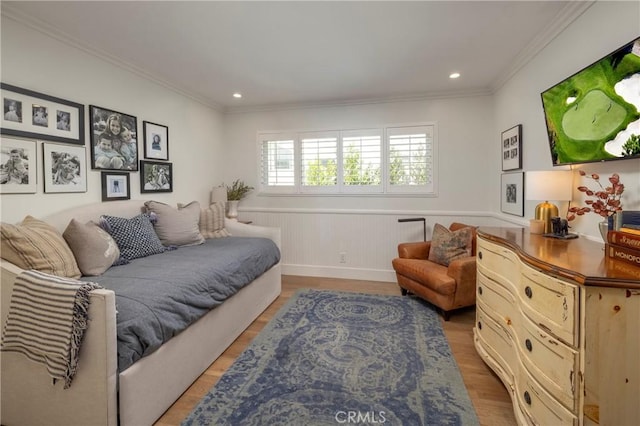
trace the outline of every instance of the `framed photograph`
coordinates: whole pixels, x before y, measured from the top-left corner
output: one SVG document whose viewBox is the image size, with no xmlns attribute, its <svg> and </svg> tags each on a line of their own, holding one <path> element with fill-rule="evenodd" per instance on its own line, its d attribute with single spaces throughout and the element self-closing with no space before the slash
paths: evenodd
<svg viewBox="0 0 640 426">
<path fill-rule="evenodd" d="M 172 163 L 163 162 L 147 161 L 140 160 L 140 193 L 171 192 L 173 191 L 172 177 Z"/>
<path fill-rule="evenodd" d="M 126 200 L 130 199 L 130 186 L 129 173 L 125 172 L 101 172 L 102 194 L 102 201 Z"/>
<path fill-rule="evenodd" d="M 91 127 L 91 169 L 134 171 L 138 170 L 137 123 L 136 117 L 108 109 L 90 105 L 89 111 Z"/>
<path fill-rule="evenodd" d="M 36 142 L 3 137 L 0 140 L 0 193 L 4 194 L 15 193 L 36 193 L 37 147 Z"/>
<path fill-rule="evenodd" d="M 168 147 L 168 127 L 146 121 L 143 121 L 144 147 L 144 156 L 146 159 L 169 160 Z"/>
<path fill-rule="evenodd" d="M 0 133 L 5 135 L 67 143 L 78 145 L 84 145 L 84 105 L 4 83 L 0 83 L 3 112 L 1 120 Z"/>
<path fill-rule="evenodd" d="M 504 171 L 522 169 L 522 124 L 518 125 L 501 133 L 502 159 L 502 170 Z"/>
<path fill-rule="evenodd" d="M 518 173 L 505 173 L 501 175 L 501 208 L 502 212 L 518 216 L 524 216 L 524 175 L 523 171 Z"/>
<path fill-rule="evenodd" d="M 85 147 L 74 146 L 49 143 L 43 143 L 44 193 L 52 193 L 87 192 L 87 175 L 86 152 Z"/>
</svg>

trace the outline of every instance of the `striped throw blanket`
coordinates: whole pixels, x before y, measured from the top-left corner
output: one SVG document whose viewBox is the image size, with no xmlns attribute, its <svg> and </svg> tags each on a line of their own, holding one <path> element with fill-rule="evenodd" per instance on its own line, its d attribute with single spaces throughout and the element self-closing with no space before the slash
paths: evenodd
<svg viewBox="0 0 640 426">
<path fill-rule="evenodd" d="M 88 324 L 89 292 L 94 289 L 103 288 L 99 285 L 51 275 L 31 270 L 20 274 L 16 279 L 11 298 L 8 316 L 3 330 L 0 350 L 8 352 L 17 352 L 38 363 L 45 365 L 54 382 L 58 379 L 64 380 L 64 389 L 70 386 L 76 371 L 82 339 Z"/>
</svg>

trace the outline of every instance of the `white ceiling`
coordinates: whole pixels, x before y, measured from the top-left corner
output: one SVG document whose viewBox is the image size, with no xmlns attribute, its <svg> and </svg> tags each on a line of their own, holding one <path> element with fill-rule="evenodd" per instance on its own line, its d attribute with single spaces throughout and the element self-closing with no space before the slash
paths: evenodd
<svg viewBox="0 0 640 426">
<path fill-rule="evenodd" d="M 93 1 L 71 2 L 1 2 L 2 11 L 7 17 L 28 23 L 45 32 L 216 108 L 233 111 L 264 107 L 359 102 L 375 100 L 482 93 L 490 93 L 506 81 L 510 75 L 592 3 L 586 2 L 555 1 L 443 1 L 391 2 L 235 2 L 191 1 L 115 2 Z M 463 75 L 457 81 L 447 78 L 455 70 Z M 236 90 L 244 95 L 240 100 L 231 97 Z"/>
</svg>

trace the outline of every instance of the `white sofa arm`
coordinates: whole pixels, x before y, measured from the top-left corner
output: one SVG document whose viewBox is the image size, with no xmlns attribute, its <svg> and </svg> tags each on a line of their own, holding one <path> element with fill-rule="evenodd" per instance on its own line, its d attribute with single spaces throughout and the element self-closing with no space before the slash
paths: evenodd
<svg viewBox="0 0 640 426">
<path fill-rule="evenodd" d="M 274 241 L 281 251 L 281 232 L 280 228 L 259 226 L 246 224 L 233 220 L 225 219 L 225 227 L 232 236 L 247 237 L 261 237 L 268 238 Z"/>
<path fill-rule="evenodd" d="M 69 389 L 63 389 L 64 381 L 58 381 L 55 386 L 45 367 L 29 360 L 21 354 L 9 352 L 0 352 L 1 382 L 0 394 L 1 398 L 0 423 L 4 425 L 91 425 L 116 426 L 118 422 L 117 407 L 117 350 L 115 296 L 114 291 L 101 289 L 90 292 L 89 322 L 80 352 L 77 373 Z M 3 259 L 0 263 L 1 273 L 1 292 L 3 325 L 7 314 L 12 289 L 16 276 L 23 270 Z"/>
</svg>

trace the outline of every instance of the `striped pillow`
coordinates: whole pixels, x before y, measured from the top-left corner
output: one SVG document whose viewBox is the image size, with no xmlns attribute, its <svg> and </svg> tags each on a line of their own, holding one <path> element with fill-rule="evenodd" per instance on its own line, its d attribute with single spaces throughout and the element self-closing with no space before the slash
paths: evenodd
<svg viewBox="0 0 640 426">
<path fill-rule="evenodd" d="M 57 276 L 73 278 L 79 278 L 81 273 L 71 250 L 61 234 L 53 226 L 27 215 L 21 224 L 16 225 L 4 223 L 0 223 L 1 245 L 1 257 L 25 270 L 31 269 Z"/>
<path fill-rule="evenodd" d="M 200 232 L 205 239 L 218 238 L 227 237 L 231 235 L 224 227 L 225 221 L 225 202 L 215 202 L 206 209 L 201 209 L 199 224 Z"/>
</svg>

